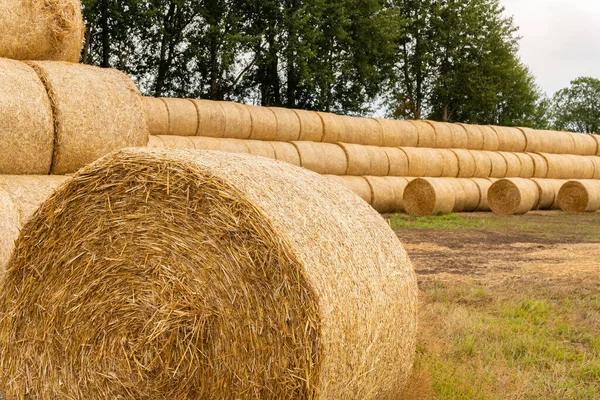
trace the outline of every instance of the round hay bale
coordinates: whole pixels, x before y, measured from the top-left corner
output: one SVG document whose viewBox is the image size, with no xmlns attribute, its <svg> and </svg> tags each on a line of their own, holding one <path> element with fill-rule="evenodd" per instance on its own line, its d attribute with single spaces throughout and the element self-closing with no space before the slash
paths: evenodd
<svg viewBox="0 0 600 400">
<path fill-rule="evenodd" d="M 166 147 L 164 143 L 160 137 L 152 135 L 153 136 L 149 136 L 149 139 L 147 147 L 154 148 L 164 148 Z"/>
<path fill-rule="evenodd" d="M 163 99 L 150 97 L 142 97 L 142 101 L 148 129 L 150 135 L 165 135 L 169 134 L 169 111 Z"/>
<path fill-rule="evenodd" d="M 447 123 L 451 130 L 453 139 L 452 138 L 453 147 L 460 149 L 470 149 L 469 145 L 471 144 L 469 135 L 463 125 L 457 124 Z M 484 137 L 480 136 L 481 142 L 481 146 L 483 146 L 483 138 Z"/>
<path fill-rule="evenodd" d="M 485 141 L 484 140 L 484 134 L 480 127 L 476 125 L 462 124 L 456 124 L 462 127 L 466 131 L 467 137 L 467 142 L 466 149 L 475 150 L 483 150 Z"/>
<path fill-rule="evenodd" d="M 571 154 L 586 156 L 591 155 L 596 155 L 598 151 L 598 142 L 589 134 L 575 133 L 571 133 L 575 143 L 574 150 Z"/>
<path fill-rule="evenodd" d="M 249 139 L 252 132 L 252 118 L 249 110 L 246 105 L 232 102 L 220 101 L 219 103 L 222 108 L 225 119 L 225 128 L 223 136 L 224 138 L 243 139 Z"/>
<path fill-rule="evenodd" d="M 297 149 L 299 154 L 302 167 L 321 174 L 334 175 L 346 175 L 348 168 L 348 160 L 345 152 L 339 145 L 327 143 L 301 142 L 293 142 Z"/>
<path fill-rule="evenodd" d="M 438 149 L 437 151 L 442 158 L 442 163 L 443 167 L 442 172 L 442 177 L 449 177 L 454 178 L 458 177 L 459 171 L 459 162 L 457 157 L 455 153 L 448 149 Z"/>
<path fill-rule="evenodd" d="M 507 176 L 507 172 L 508 168 L 506 159 L 499 153 L 495 151 L 484 151 L 490 160 L 491 164 L 491 171 L 490 178 L 504 178 Z"/>
<path fill-rule="evenodd" d="M 570 159 L 573 169 L 573 173 L 571 177 L 565 177 L 565 179 L 593 179 L 596 171 L 595 164 L 590 157 L 586 156 L 568 155 L 563 156 Z"/>
<path fill-rule="evenodd" d="M 574 180 L 566 183 L 562 186 L 559 192 L 558 197 L 559 206 L 563 211 L 580 213 L 587 212 L 595 212 L 600 210 L 600 181 L 594 180 Z"/>
<path fill-rule="evenodd" d="M 422 120 L 414 120 L 409 122 L 416 126 L 418 137 L 418 141 L 417 146 L 427 148 L 436 148 L 436 136 L 435 131 L 432 125 L 426 121 Z"/>
<path fill-rule="evenodd" d="M 572 179 L 574 175 L 574 169 L 573 160 L 569 157 L 565 155 L 559 154 L 555 154 L 539 153 L 546 161 L 548 166 L 548 170 L 546 178 L 551 179 Z"/>
<path fill-rule="evenodd" d="M 301 166 L 300 157 L 297 149 L 292 143 L 284 142 L 270 142 L 274 150 L 276 159 L 280 161 L 286 162 L 293 165 Z"/>
<path fill-rule="evenodd" d="M 390 171 L 390 163 L 387 155 L 385 149 L 381 147 L 371 146 L 365 146 L 369 155 L 370 161 L 370 171 L 369 175 L 374 176 L 388 176 Z"/>
<path fill-rule="evenodd" d="M 395 211 L 396 200 L 394 190 L 387 177 L 365 177 L 365 179 L 369 184 L 372 195 L 372 200 L 371 204 L 374 209 L 380 213 L 390 213 Z"/>
<path fill-rule="evenodd" d="M 544 141 L 544 134 L 540 131 L 534 130 L 530 128 L 519 128 L 523 133 L 525 137 L 526 141 L 526 146 L 525 151 L 531 153 L 542 152 L 546 152 L 546 147 Z"/>
<path fill-rule="evenodd" d="M 527 153 L 532 159 L 534 163 L 534 177 L 542 179 L 548 178 L 548 163 L 546 159 L 541 155 L 537 153 Z"/>
<path fill-rule="evenodd" d="M 589 158 L 592 162 L 594 165 L 594 174 L 593 179 L 600 179 L 600 157 L 589 157 Z"/>
<path fill-rule="evenodd" d="M 49 199 L 24 229 L 0 291 L 0 315 L 8 316 L 0 325 L 1 364 L 0 375 L 7 398 L 77 398 L 84 391 L 86 399 L 149 398 L 219 398 L 235 392 L 238 399 L 358 398 L 367 399 L 389 398 L 404 387 L 412 368 L 416 344 L 417 284 L 413 268 L 399 240 L 383 218 L 356 196 L 322 177 L 285 164 L 261 158 L 221 153 L 129 149 L 105 158 L 82 170 Z"/>
<path fill-rule="evenodd" d="M 300 139 L 301 127 L 299 117 L 293 110 L 284 108 L 272 107 L 270 109 L 275 115 L 277 123 L 277 139 L 275 140 L 286 142 L 296 141 Z"/>
<path fill-rule="evenodd" d="M 27 65 L 18 61 L 0 59 L 0 143 L 0 174 L 36 174 L 40 175 L 49 174 L 51 169 L 54 141 L 54 132 L 52 108 L 45 87 L 35 71 Z"/>
<path fill-rule="evenodd" d="M 344 143 L 339 143 L 339 145 L 345 152 L 348 163 L 347 171 L 342 175 L 361 176 L 370 175 L 371 169 L 371 162 L 370 155 L 366 147 L 358 144 Z"/>
<path fill-rule="evenodd" d="M 198 130 L 198 114 L 197 109 L 193 102 L 189 99 L 169 98 L 162 98 L 168 111 L 168 118 L 169 118 L 167 135 L 180 136 L 195 136 Z"/>
<path fill-rule="evenodd" d="M 539 190 L 537 184 L 532 180 L 520 178 L 506 178 L 496 181 L 490 188 L 488 192 L 488 202 L 491 209 L 494 213 L 502 215 L 520 215 L 525 214 L 534 209 L 539 202 Z"/>
<path fill-rule="evenodd" d="M 37 62 L 29 62 L 39 75 L 47 90 L 54 114 L 55 140 L 52 174 L 61 175 L 71 173 L 113 151 L 121 148 L 146 146 L 148 142 L 148 130 L 144 111 L 140 94 L 134 83 L 124 74 L 118 71 L 90 66 L 48 61 Z"/>
<path fill-rule="evenodd" d="M 404 192 L 407 185 L 415 178 L 390 177 L 388 177 L 388 182 L 392 188 L 394 192 L 394 198 L 395 200 L 393 210 L 390 212 L 399 213 L 405 213 L 404 198 Z"/>
<path fill-rule="evenodd" d="M 344 117 L 333 113 L 317 112 L 318 116 L 321 118 L 323 129 L 323 134 L 322 141 L 328 143 L 332 143 L 343 142 L 345 134 L 346 125 L 344 121 L 345 119 Z"/>
<path fill-rule="evenodd" d="M 296 114 L 300 122 L 300 128 L 301 126 L 299 141 L 304 141 L 319 142 L 323 141 L 324 131 L 323 121 L 317 112 L 312 111 L 300 110 L 293 110 Z"/>
<path fill-rule="evenodd" d="M 380 125 L 382 130 L 382 145 L 386 147 L 417 147 L 419 136 L 417 126 L 409 121 L 397 120 L 377 119 L 377 121 Z"/>
<path fill-rule="evenodd" d="M 452 149 L 451 151 L 455 154 L 458 160 L 459 168 L 459 172 L 458 177 L 465 178 L 471 178 L 475 176 L 476 170 L 476 163 L 475 159 L 473 155 L 470 151 L 463 149 Z"/>
<path fill-rule="evenodd" d="M 347 176 L 327 175 L 323 175 L 333 181 L 345 187 L 368 203 L 368 204 L 372 204 L 372 190 L 370 186 L 365 177 L 357 176 Z"/>
<path fill-rule="evenodd" d="M 396 177 L 405 177 L 409 175 L 409 162 L 407 154 L 402 149 L 394 147 L 384 147 L 383 149 L 388 157 L 389 165 L 389 175 Z"/>
<path fill-rule="evenodd" d="M 498 151 L 500 148 L 499 138 L 497 132 L 490 126 L 477 126 L 482 132 L 484 141 L 484 145 L 483 150 L 490 151 Z"/>
<path fill-rule="evenodd" d="M 198 117 L 198 129 L 195 135 L 199 136 L 221 138 L 225 136 L 226 126 L 227 125 L 226 116 L 223 108 L 220 102 L 207 100 L 191 100 L 196 108 Z"/>
<path fill-rule="evenodd" d="M 522 168 L 521 162 L 519 158 L 515 153 L 502 151 L 498 153 L 505 159 L 507 167 L 506 176 L 508 178 L 516 178 L 520 176 Z"/>
<path fill-rule="evenodd" d="M 37 1 L 0 1 L 0 57 L 21 60 L 43 60 L 66 61 L 75 63 L 79 62 L 81 51 L 83 47 L 84 27 L 80 0 L 53 0 Z"/>
<path fill-rule="evenodd" d="M 408 176 L 413 177 L 441 177 L 444 169 L 442 154 L 435 149 L 425 148 L 416 148 L 406 147 L 402 149 L 407 156 L 409 169 Z"/>
<path fill-rule="evenodd" d="M 499 144 L 499 150 L 506 152 L 524 152 L 527 145 L 526 138 L 523 132 L 517 128 L 508 127 L 492 126 L 492 127 L 496 132 L 498 136 Z"/>
<path fill-rule="evenodd" d="M 454 148 L 453 133 L 449 125 L 445 123 L 433 121 L 423 121 L 432 126 L 435 136 L 435 140 L 434 145 L 426 147 L 439 148 Z"/>
<path fill-rule="evenodd" d="M 549 143 L 549 149 L 554 150 L 547 153 L 568 154 L 573 154 L 575 151 L 575 139 L 571 132 L 544 131 L 547 132 L 551 132 L 551 135 L 547 136 L 552 139 L 548 139 L 555 146 L 551 147 Z"/>
<path fill-rule="evenodd" d="M 479 192 L 479 203 L 474 211 L 490 211 L 488 200 L 488 194 L 489 188 L 498 180 L 493 178 L 473 178 L 472 181 L 477 185 Z"/>
<path fill-rule="evenodd" d="M 455 188 L 451 182 L 453 179 L 439 178 L 418 178 L 409 183 L 405 188 L 403 201 L 407 213 L 420 216 L 427 216 L 442 213 L 450 213 L 454 211 L 456 196 Z"/>
<path fill-rule="evenodd" d="M 245 143 L 248 148 L 249 154 L 256 156 L 259 156 L 271 159 L 276 159 L 276 157 L 274 149 L 270 142 L 257 140 L 246 140 Z"/>
<path fill-rule="evenodd" d="M 534 178 L 533 181 L 537 184 L 539 191 L 539 199 L 538 203 L 535 208 L 539 210 L 556 210 L 560 209 L 558 202 L 558 194 L 561 188 L 567 181 L 565 180 L 546 179 L 542 179 Z"/>
<path fill-rule="evenodd" d="M 270 108 L 266 107 L 248 105 L 247 108 L 251 117 L 251 132 L 250 139 L 267 141 L 278 140 L 277 121 L 275 114 Z"/>
<path fill-rule="evenodd" d="M 521 164 L 521 168 L 519 177 L 524 178 L 533 178 L 535 175 L 535 165 L 533 159 L 529 153 L 514 153 L 517 158 L 519 158 L 520 164 Z"/>
<path fill-rule="evenodd" d="M 375 119 L 369 118 L 346 117 L 343 117 L 345 127 L 345 131 L 340 140 L 341 142 L 362 144 L 372 146 L 383 146 L 383 132 L 380 124 Z"/>
<path fill-rule="evenodd" d="M 483 151 L 468 150 L 471 154 L 475 162 L 475 172 L 473 176 L 475 178 L 489 178 L 492 174 L 492 162 L 487 153 Z"/>
<path fill-rule="evenodd" d="M 600 135 L 598 134 L 592 134 L 593 139 L 597 142 L 597 151 L 596 155 L 599 156 L 600 156 Z"/>
<path fill-rule="evenodd" d="M 454 198 L 455 196 L 453 211 L 451 212 L 459 213 L 465 211 L 465 207 L 467 206 L 467 200 L 465 190 L 461 182 L 463 180 L 467 178 L 459 178 L 455 179 L 451 178 L 446 178 L 446 180 L 454 192 Z"/>
<path fill-rule="evenodd" d="M 480 187 L 474 179 L 478 179 L 476 178 L 472 179 L 457 179 L 457 181 L 462 187 L 463 204 L 461 212 L 472 212 L 477 210 L 480 205 L 481 201 Z"/>
</svg>

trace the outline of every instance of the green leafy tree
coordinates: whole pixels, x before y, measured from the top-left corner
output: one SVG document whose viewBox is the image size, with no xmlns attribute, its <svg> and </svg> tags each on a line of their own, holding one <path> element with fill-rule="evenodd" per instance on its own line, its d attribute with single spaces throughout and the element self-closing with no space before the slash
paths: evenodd
<svg viewBox="0 0 600 400">
<path fill-rule="evenodd" d="M 590 77 L 581 77 L 572 81 L 569 87 L 560 90 L 553 96 L 552 103 L 552 116 L 554 127 L 560 130 L 600 134 L 600 80 Z"/>
</svg>

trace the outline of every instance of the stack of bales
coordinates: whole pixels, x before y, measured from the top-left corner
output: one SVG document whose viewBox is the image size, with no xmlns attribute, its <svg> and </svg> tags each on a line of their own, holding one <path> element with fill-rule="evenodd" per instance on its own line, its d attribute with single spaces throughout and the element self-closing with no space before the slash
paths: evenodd
<svg viewBox="0 0 600 400">
<path fill-rule="evenodd" d="M 600 179 L 600 139 L 595 135 L 517 128 L 446 123 L 430 121 L 401 121 L 343 116 L 328 113 L 254 106 L 219 101 L 149 98 L 142 99 L 147 113 L 151 147 L 184 148 L 244 153 L 280 160 L 326 175 L 351 189 L 380 212 L 405 212 L 407 199 L 423 204 L 408 207 L 408 211 L 420 214 L 465 211 L 489 211 L 488 190 L 483 188 L 503 179 L 528 180 L 531 187 L 543 186 L 544 194 L 532 202 L 530 209 L 558 208 L 555 185 L 574 179 L 581 180 Z M 516 212 L 529 208 L 522 205 Z"/>
</svg>

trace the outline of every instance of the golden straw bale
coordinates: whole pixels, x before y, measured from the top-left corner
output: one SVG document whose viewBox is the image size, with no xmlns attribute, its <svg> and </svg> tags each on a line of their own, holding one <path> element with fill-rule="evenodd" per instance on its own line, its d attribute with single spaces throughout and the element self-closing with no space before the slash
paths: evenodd
<svg viewBox="0 0 600 400">
<path fill-rule="evenodd" d="M 322 141 L 328 143 L 333 143 L 342 142 L 345 134 L 345 126 L 344 117 L 333 113 L 317 112 L 318 115 L 321 119 L 323 127 L 323 134 Z"/>
<path fill-rule="evenodd" d="M 472 181 L 478 186 L 479 192 L 479 202 L 475 211 L 490 211 L 488 200 L 488 192 L 491 185 L 497 181 L 497 179 L 491 178 L 473 178 Z"/>
<path fill-rule="evenodd" d="M 250 139 L 268 141 L 277 140 L 277 120 L 275 114 L 270 108 L 257 106 L 247 105 L 248 110 L 251 118 L 251 132 Z"/>
<path fill-rule="evenodd" d="M 524 152 L 526 148 L 527 144 L 526 139 L 524 132 L 518 129 L 519 128 L 507 127 L 493 126 L 492 129 L 494 129 L 498 135 L 499 145 L 499 150 L 507 152 Z"/>
<path fill-rule="evenodd" d="M 75 63 L 79 61 L 82 48 L 85 29 L 82 16 L 81 0 L 7 1 L 0 1 L 0 57 L 22 60 L 43 60 L 66 61 Z"/>
<path fill-rule="evenodd" d="M 519 177 L 524 178 L 533 178 L 535 175 L 535 166 L 534 161 L 530 153 L 514 153 L 519 159 L 521 166 L 520 174 Z"/>
<path fill-rule="evenodd" d="M 390 166 L 389 173 L 390 176 L 399 177 L 405 177 L 409 175 L 409 162 L 407 154 L 402 149 L 394 147 L 384 147 L 383 149 L 388 157 L 389 165 Z"/>
<path fill-rule="evenodd" d="M 598 149 L 596 155 L 599 156 L 600 156 L 600 134 L 593 134 L 592 136 L 597 143 L 597 147 Z"/>
<path fill-rule="evenodd" d="M 148 130 L 150 135 L 165 135 L 169 134 L 169 111 L 166 104 L 162 98 L 142 97 L 142 101 L 146 118 Z"/>
<path fill-rule="evenodd" d="M 423 148 L 416 148 L 406 147 L 402 149 L 407 155 L 409 169 L 408 176 L 413 177 L 441 177 L 443 172 L 444 164 L 443 165 L 444 160 L 441 153 L 437 149 Z"/>
<path fill-rule="evenodd" d="M 18 237 L 20 232 L 21 225 L 17 206 L 7 192 L 0 188 L 0 281 L 2 280 L 5 268 L 11 256 L 14 244 Z"/>
<path fill-rule="evenodd" d="M 162 98 L 167 108 L 169 121 L 168 124 L 168 131 L 167 135 L 182 136 L 195 136 L 198 129 L 198 114 L 197 109 L 193 102 L 189 99 L 169 98 Z"/>
<path fill-rule="evenodd" d="M 542 179 L 548 178 L 548 161 L 541 154 L 535 153 L 528 153 L 533 160 L 534 164 L 534 177 Z"/>
<path fill-rule="evenodd" d="M 52 108 L 45 87 L 35 71 L 27 65 L 18 61 L 0 59 L 0 140 L 2 144 L 0 148 L 0 174 L 36 174 L 41 175 L 50 173 L 54 144 L 54 132 Z"/>
<path fill-rule="evenodd" d="M 342 147 L 336 144 L 325 143 L 305 142 L 292 142 L 298 150 L 302 167 L 321 174 L 336 175 L 346 175 L 348 168 L 348 159 Z"/>
<path fill-rule="evenodd" d="M 586 156 L 570 155 L 563 155 L 571 160 L 571 164 L 573 168 L 572 176 L 568 177 L 565 177 L 565 179 L 594 179 L 595 173 L 596 171 L 595 164 L 590 157 Z"/>
<path fill-rule="evenodd" d="M 539 153 L 546 160 L 548 167 L 548 172 L 546 178 L 551 179 L 572 179 L 574 175 L 574 167 L 572 158 L 568 157 L 567 155 L 557 154 Z"/>
<path fill-rule="evenodd" d="M 409 121 L 401 120 L 397 120 L 377 119 L 377 121 L 380 125 L 382 129 L 382 145 L 386 147 L 418 147 L 418 131 L 416 126 Z"/>
<path fill-rule="evenodd" d="M 560 208 L 564 211 L 581 213 L 586 212 L 595 212 L 600 210 L 600 181 L 596 180 L 573 180 L 564 184 L 561 188 L 558 195 L 558 200 Z"/>
<path fill-rule="evenodd" d="M 515 153 L 502 151 L 498 153 L 506 160 L 507 169 L 506 176 L 508 178 L 516 178 L 520 176 L 522 168 L 521 162 L 519 158 Z"/>
<path fill-rule="evenodd" d="M 500 147 L 498 134 L 496 132 L 491 126 L 477 126 L 482 132 L 484 140 L 484 145 L 483 150 L 490 151 L 498 151 Z"/>
<path fill-rule="evenodd" d="M 364 132 L 358 118 L 343 115 L 339 115 L 333 119 L 338 119 L 342 122 L 343 126 L 343 131 L 340 132 L 337 138 L 338 142 L 354 144 L 361 144 L 362 136 L 368 133 Z"/>
<path fill-rule="evenodd" d="M 461 181 L 468 179 L 466 178 L 460 178 L 456 179 L 448 178 L 444 178 L 449 184 L 454 192 L 454 199 L 455 197 L 454 203 L 453 212 L 457 213 L 465 211 L 465 207 L 467 206 L 467 201 L 465 189 L 461 183 Z"/>
<path fill-rule="evenodd" d="M 365 178 L 371 187 L 372 197 L 372 205 L 375 210 L 381 213 L 393 213 L 404 212 L 403 196 L 406 187 L 410 181 L 410 178 L 390 177 L 376 177 L 370 176 Z"/>
<path fill-rule="evenodd" d="M 600 179 L 600 157 L 588 157 L 592 162 L 594 165 L 594 174 L 593 179 Z"/>
<path fill-rule="evenodd" d="M 226 116 L 223 108 L 220 102 L 207 100 L 191 100 L 196 108 L 198 117 L 198 129 L 195 136 L 199 136 L 221 138 L 225 136 L 226 127 L 227 125 Z"/>
<path fill-rule="evenodd" d="M 299 118 L 301 130 L 300 133 L 299 141 L 319 142 L 323 141 L 324 131 L 323 121 L 317 112 L 312 111 L 300 110 L 293 110 Z"/>
<path fill-rule="evenodd" d="M 542 179 L 534 178 L 533 181 L 537 184 L 539 191 L 539 199 L 538 203 L 535 208 L 539 210 L 550 210 L 548 209 L 556 210 L 560 209 L 558 201 L 558 194 L 562 186 L 567 182 L 566 180 L 548 179 Z"/>
<path fill-rule="evenodd" d="M 438 149 L 437 151 L 442 158 L 442 163 L 443 167 L 442 172 L 442 177 L 451 177 L 456 178 L 459 174 L 459 162 L 456 154 L 449 149 Z"/>
<path fill-rule="evenodd" d="M 90 66 L 48 61 L 30 62 L 46 86 L 54 114 L 55 136 L 54 156 L 52 166 L 52 173 L 59 175 L 71 173 L 116 149 L 147 146 L 148 140 L 148 130 L 141 97 L 134 83 L 124 74 L 118 71 Z"/>
<path fill-rule="evenodd" d="M 191 138 L 187 136 L 179 136 L 164 135 L 160 136 L 154 136 L 153 142 L 156 143 L 158 140 L 159 146 L 155 146 L 155 147 L 171 149 L 195 149 L 195 145 Z"/>
<path fill-rule="evenodd" d="M 455 147 L 453 139 L 453 133 L 449 125 L 445 123 L 433 121 L 423 121 L 432 126 L 435 136 L 435 142 L 431 146 L 426 147 L 439 148 L 450 148 Z M 424 146 L 419 145 L 423 148 Z"/>
<path fill-rule="evenodd" d="M 388 176 L 390 172 L 390 163 L 386 152 L 384 148 L 375 146 L 365 146 L 369 155 L 370 161 L 370 173 L 367 175 L 376 176 Z"/>
<path fill-rule="evenodd" d="M 188 137 L 188 140 L 193 143 L 193 148 L 197 150 L 213 150 L 231 153 L 250 154 L 250 147 L 251 143 L 256 141 L 237 139 L 222 138 L 200 137 Z M 162 137 L 161 139 L 165 142 L 170 138 Z M 169 147 L 173 149 L 178 147 Z"/>
<path fill-rule="evenodd" d="M 539 202 L 539 190 L 537 184 L 532 180 L 520 178 L 506 178 L 496 181 L 490 188 L 488 192 L 488 202 L 491 209 L 494 213 L 504 215 L 521 215 L 527 213 L 535 208 Z"/>
<path fill-rule="evenodd" d="M 470 150 L 466 150 L 471 153 L 475 161 L 475 172 L 473 176 L 475 178 L 489 178 L 492 174 L 492 162 L 486 152 L 482 151 Z"/>
<path fill-rule="evenodd" d="M 553 153 L 562 154 L 574 154 L 576 144 L 574 136 L 571 132 L 563 132 L 551 131 L 552 143 L 554 144 Z"/>
<path fill-rule="evenodd" d="M 235 393 L 238 399 L 388 399 L 404 387 L 412 370 L 416 344 L 418 286 L 408 255 L 386 221 L 362 200 L 339 185 L 297 167 L 258 157 L 212 152 L 130 149 L 120 151 L 83 169 L 56 192 L 25 227 L 0 289 L 0 315 L 7 316 L 0 325 L 0 378 L 7 398 L 71 399 L 84 397 L 91 400 L 131 398 L 214 399 Z"/>
<path fill-rule="evenodd" d="M 301 131 L 300 119 L 294 110 L 276 107 L 271 107 L 271 109 L 275 115 L 277 123 L 277 141 L 290 142 L 299 140 Z"/>
<path fill-rule="evenodd" d="M 447 124 L 452 132 L 452 138 L 453 136 L 452 143 L 454 148 L 465 149 L 470 149 L 470 144 L 471 146 L 470 140 L 473 140 L 463 125 L 457 124 L 447 123 Z M 481 146 L 483 146 L 483 136 L 478 136 L 481 140 Z M 477 144 L 474 145 L 477 146 Z"/>
<path fill-rule="evenodd" d="M 166 147 L 164 143 L 161 138 L 161 137 L 153 135 L 152 135 L 150 136 L 149 137 L 149 141 L 147 147 L 156 148 L 164 148 Z"/>
<path fill-rule="evenodd" d="M 416 127 L 418 135 L 418 141 L 417 146 L 427 148 L 436 148 L 436 136 L 435 131 L 432 125 L 426 121 L 422 120 L 414 120 L 409 122 L 411 123 Z"/>
<path fill-rule="evenodd" d="M 347 171 L 342 175 L 359 176 L 369 175 L 371 171 L 371 158 L 366 146 L 348 143 L 340 143 L 339 145 L 345 152 L 348 163 Z"/>
<path fill-rule="evenodd" d="M 276 155 L 273 147 L 270 142 L 257 140 L 246 140 L 245 143 L 248 148 L 249 154 L 257 156 L 265 157 L 271 159 L 276 159 Z"/>
<path fill-rule="evenodd" d="M 574 133 L 570 133 L 574 140 L 575 144 L 574 151 L 569 154 L 588 156 L 589 155 L 596 155 L 598 151 L 598 142 L 589 134 Z"/>
<path fill-rule="evenodd" d="M 480 126 L 467 124 L 457 124 L 465 130 L 467 134 L 467 144 L 465 148 L 472 150 L 483 150 L 485 142 L 484 138 L 484 134 Z"/>
<path fill-rule="evenodd" d="M 490 178 L 504 178 L 507 176 L 507 172 L 508 168 L 506 160 L 499 152 L 495 151 L 483 151 L 487 155 L 491 162 L 491 171 Z"/>
<path fill-rule="evenodd" d="M 404 200 L 404 192 L 407 185 L 415 178 L 391 177 L 387 177 L 387 181 L 392 188 L 394 192 L 394 204 L 392 212 L 399 213 L 405 213 Z"/>
<path fill-rule="evenodd" d="M 249 109 L 246 105 L 232 102 L 220 101 L 219 103 L 222 108 L 226 123 L 223 137 L 237 139 L 249 139 L 252 132 L 252 118 Z"/>
<path fill-rule="evenodd" d="M 344 133 L 340 139 L 340 142 L 353 143 L 374 146 L 383 146 L 383 131 L 380 124 L 375 119 L 369 118 L 361 118 L 344 116 L 343 118 L 345 129 Z"/>
<path fill-rule="evenodd" d="M 463 204 L 461 212 L 472 212 L 477 210 L 480 204 L 481 200 L 480 190 L 479 185 L 473 180 L 478 178 L 472 179 L 457 179 L 457 181 L 462 187 Z"/>
<path fill-rule="evenodd" d="M 458 160 L 459 168 L 459 172 L 458 177 L 465 178 L 471 178 L 475 176 L 476 170 L 476 162 L 472 152 L 464 149 L 452 149 L 451 151 L 455 154 Z"/>
<path fill-rule="evenodd" d="M 410 182 L 406 187 L 404 193 L 404 206 L 408 214 L 421 216 L 425 216 L 443 213 L 452 213 L 455 207 L 456 195 L 456 189 L 453 182 L 457 179 L 447 178 L 419 178 Z"/>
<path fill-rule="evenodd" d="M 529 128 L 519 128 L 523 133 L 525 137 L 526 141 L 526 146 L 525 151 L 533 153 L 538 152 L 542 152 L 546 151 L 546 147 L 544 141 L 544 136 L 541 131 L 539 131 Z"/>
<path fill-rule="evenodd" d="M 280 161 L 286 162 L 293 165 L 301 166 L 300 157 L 297 149 L 292 143 L 286 142 L 270 142 L 274 150 L 276 159 Z"/>
<path fill-rule="evenodd" d="M 372 191 L 371 187 L 365 178 L 361 176 L 349 176 L 327 175 L 323 175 L 327 178 L 345 187 L 361 198 L 369 204 L 372 204 Z"/>
</svg>

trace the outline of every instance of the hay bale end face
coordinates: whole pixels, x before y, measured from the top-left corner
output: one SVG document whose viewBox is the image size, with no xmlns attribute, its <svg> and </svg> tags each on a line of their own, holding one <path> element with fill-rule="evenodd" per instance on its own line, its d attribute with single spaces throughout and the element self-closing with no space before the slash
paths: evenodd
<svg viewBox="0 0 600 400">
<path fill-rule="evenodd" d="M 539 190 L 537 185 L 533 180 L 518 178 L 508 178 L 499 180 L 492 185 L 488 192 L 488 202 L 491 209 L 494 213 L 504 215 L 522 215 L 534 209 L 539 202 Z"/>
<path fill-rule="evenodd" d="M 564 184 L 561 188 L 558 195 L 558 202 L 560 207 L 563 211 L 583 213 L 584 212 L 594 212 L 600 210 L 600 181 L 596 180 L 580 180 L 576 181 L 570 181 Z"/>
<path fill-rule="evenodd" d="M 456 198 L 456 189 L 451 182 L 453 178 L 420 178 L 414 180 L 407 185 L 404 192 L 404 206 L 407 213 L 420 216 L 426 216 L 441 213 L 450 213 L 454 211 Z"/>
<path fill-rule="evenodd" d="M 261 158 L 223 153 L 128 149 L 106 157 L 83 169 L 47 201 L 23 230 L 0 290 L 0 378 L 6 398 L 84 398 L 91 399 L 136 398 L 218 398 L 235 392 L 237 398 L 286 399 L 390 398 L 402 389 L 410 373 L 415 351 L 417 299 L 416 277 L 404 248 L 383 218 L 359 198 L 322 177 L 296 167 Z"/>
<path fill-rule="evenodd" d="M 0 1 L 0 57 L 21 60 L 43 60 L 66 61 L 75 63 L 79 61 L 82 48 L 85 29 L 82 16 L 82 8 L 80 0 L 36 0 L 32 1 Z"/>
</svg>

